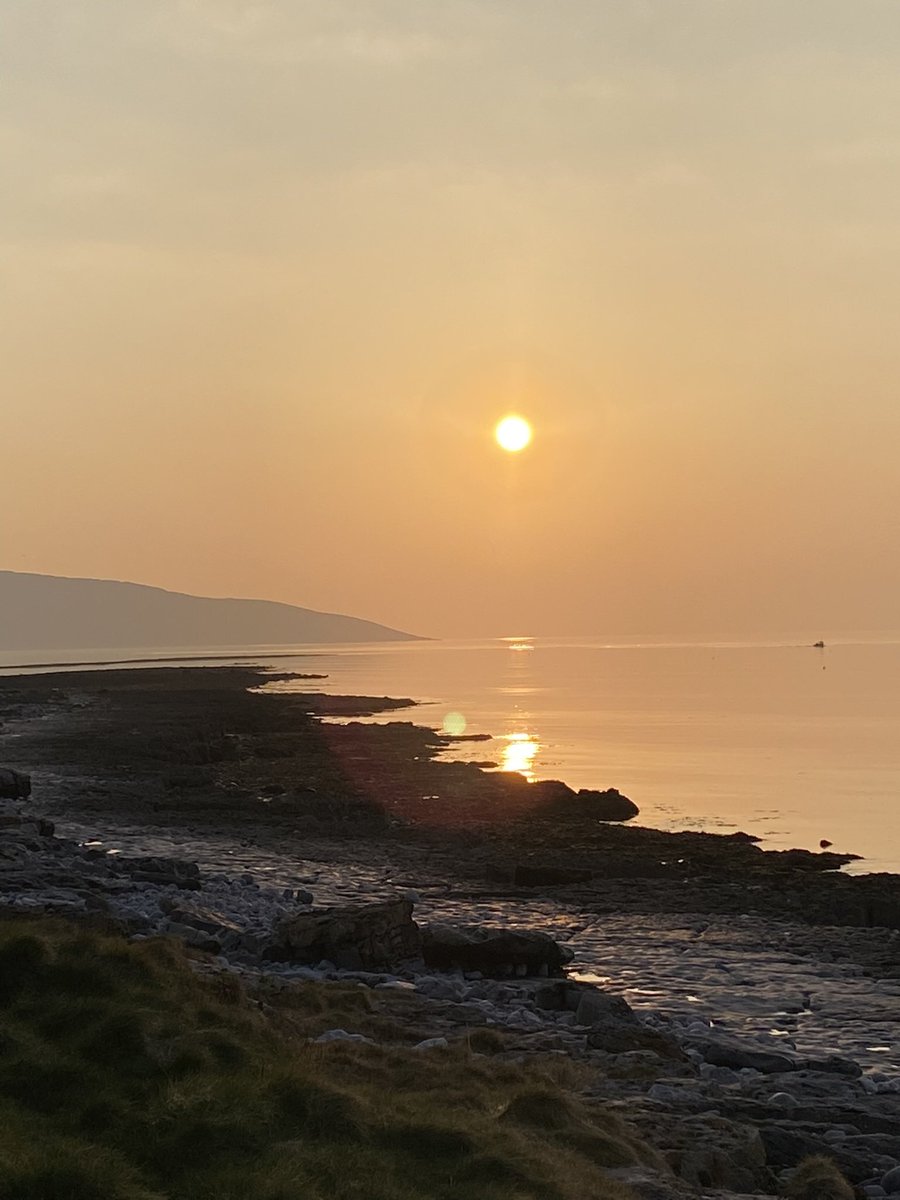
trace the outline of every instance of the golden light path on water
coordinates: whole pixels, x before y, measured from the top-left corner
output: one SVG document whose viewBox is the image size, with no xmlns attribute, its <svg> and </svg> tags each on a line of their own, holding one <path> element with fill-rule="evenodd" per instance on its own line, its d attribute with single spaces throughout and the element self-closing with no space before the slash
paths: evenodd
<svg viewBox="0 0 900 1200">
<path fill-rule="evenodd" d="M 501 769 L 505 771 L 519 772 L 531 781 L 534 777 L 533 767 L 535 758 L 540 748 L 539 742 L 527 733 L 516 733 L 505 736 L 506 745 L 503 750 L 502 755 Z"/>
<path fill-rule="evenodd" d="M 516 713 L 511 715 L 511 724 L 520 726 L 519 731 L 503 735 L 504 745 L 500 765 L 500 770 L 520 773 L 531 782 L 535 779 L 535 761 L 541 746 L 539 739 L 533 732 L 528 731 L 531 722 L 528 714 L 521 711 L 516 703 Z M 510 683 L 500 689 L 510 698 L 529 695 L 532 691 L 527 673 L 527 653 L 534 650 L 533 640 L 528 637 L 515 636 L 504 639 L 513 657 L 509 662 L 513 672 Z"/>
<path fill-rule="evenodd" d="M 495 765 L 502 771 L 519 773 L 532 782 L 535 778 L 535 761 L 542 744 L 534 733 L 521 731 L 501 735 L 498 740 L 505 743 L 502 749 L 500 762 Z M 442 721 L 442 733 L 455 739 L 465 737 L 468 723 L 464 713 L 458 710 L 447 711 Z M 511 637 L 503 639 L 507 644 L 507 648 L 517 656 L 534 648 L 531 638 Z M 498 689 L 509 696 L 525 695 L 533 692 L 531 687 L 512 684 Z M 531 725 L 526 713 L 518 712 L 510 715 L 510 724 Z"/>
</svg>

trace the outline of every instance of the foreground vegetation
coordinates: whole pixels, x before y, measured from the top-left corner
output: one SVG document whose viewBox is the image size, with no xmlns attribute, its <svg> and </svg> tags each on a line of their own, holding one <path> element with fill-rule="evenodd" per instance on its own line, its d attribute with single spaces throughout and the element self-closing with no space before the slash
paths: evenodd
<svg viewBox="0 0 900 1200">
<path fill-rule="evenodd" d="M 490 1056 L 501 1044 L 497 1034 L 483 1030 L 450 1051 L 413 1052 L 401 1039 L 418 1033 L 392 1019 L 367 989 L 305 985 L 249 994 L 231 975 L 199 976 L 183 950 L 171 940 L 133 944 L 57 921 L 0 920 L 0 1195 L 7 1200 L 426 1200 L 623 1200 L 631 1193 L 605 1176 L 604 1168 L 659 1160 L 618 1117 L 577 1097 L 577 1067 L 554 1058 L 527 1068 Z M 309 1037 L 338 1025 L 394 1044 L 310 1043 Z"/>
</svg>

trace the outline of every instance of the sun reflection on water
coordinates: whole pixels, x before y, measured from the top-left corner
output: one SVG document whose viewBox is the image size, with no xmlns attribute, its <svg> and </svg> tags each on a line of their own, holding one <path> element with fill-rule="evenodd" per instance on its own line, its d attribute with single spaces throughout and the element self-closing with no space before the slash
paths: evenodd
<svg viewBox="0 0 900 1200">
<path fill-rule="evenodd" d="M 517 772 L 523 775 L 530 781 L 534 778 L 533 766 L 535 758 L 540 748 L 540 743 L 531 735 L 524 733 L 515 733 L 505 736 L 506 745 L 503 749 L 501 767 L 502 771 Z"/>
</svg>

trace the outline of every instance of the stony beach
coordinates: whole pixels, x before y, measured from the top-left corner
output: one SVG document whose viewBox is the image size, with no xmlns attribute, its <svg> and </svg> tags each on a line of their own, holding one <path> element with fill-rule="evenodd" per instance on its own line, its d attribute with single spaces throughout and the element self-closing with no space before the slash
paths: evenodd
<svg viewBox="0 0 900 1200">
<path fill-rule="evenodd" d="M 172 935 L 201 950 L 197 971 L 267 978 L 280 988 L 305 980 L 352 982 L 373 992 L 399 1016 L 408 1044 L 434 1054 L 476 1029 L 496 1029 L 508 1057 L 565 1055 L 591 1069 L 585 1090 L 614 1104 L 664 1156 L 668 1169 L 622 1168 L 619 1174 L 643 1200 L 702 1194 L 715 1197 L 780 1195 L 803 1158 L 822 1153 L 834 1159 L 861 1196 L 900 1194 L 900 880 L 891 876 L 841 875 L 842 856 L 764 852 L 749 837 L 662 833 L 639 827 L 614 788 L 576 794 L 559 782 L 534 783 L 441 758 L 453 741 L 405 721 L 373 726 L 357 719 L 410 704 L 408 700 L 265 692 L 272 677 L 247 666 L 74 672 L 0 678 L 0 765 L 31 779 L 29 796 L 7 776 L 0 826 L 0 902 L 7 913 L 54 913 L 117 926 L 134 939 Z M 327 1030 L 321 1038 L 338 1042 L 363 1036 L 352 1028 Z"/>
</svg>

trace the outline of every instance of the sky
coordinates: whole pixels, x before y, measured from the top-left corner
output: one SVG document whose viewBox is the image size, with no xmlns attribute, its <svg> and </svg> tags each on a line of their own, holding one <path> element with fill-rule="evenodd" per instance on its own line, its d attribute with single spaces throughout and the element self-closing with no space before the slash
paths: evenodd
<svg viewBox="0 0 900 1200">
<path fill-rule="evenodd" d="M 706 636 L 896 629 L 900 585 L 900 336 L 900 7 L 895 0 L 554 0 L 0 0 L 0 568 L 132 580 L 200 594 L 260 597 L 361 616 L 432 636 L 675 634 Z M 506 412 L 522 412 L 535 426 L 532 446 L 515 457 L 498 449 L 491 430 Z"/>
</svg>

